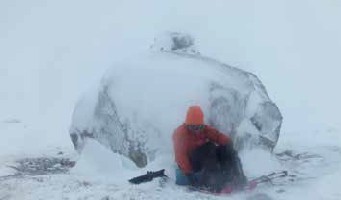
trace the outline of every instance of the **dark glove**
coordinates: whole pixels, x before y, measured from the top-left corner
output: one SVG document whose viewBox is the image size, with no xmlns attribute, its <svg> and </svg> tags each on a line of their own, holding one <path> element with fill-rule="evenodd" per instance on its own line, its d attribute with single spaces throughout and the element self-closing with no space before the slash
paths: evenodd
<svg viewBox="0 0 341 200">
<path fill-rule="evenodd" d="M 188 178 L 189 182 L 190 185 L 195 187 L 199 185 L 199 181 L 197 177 L 192 173 L 190 173 L 185 176 Z"/>
</svg>

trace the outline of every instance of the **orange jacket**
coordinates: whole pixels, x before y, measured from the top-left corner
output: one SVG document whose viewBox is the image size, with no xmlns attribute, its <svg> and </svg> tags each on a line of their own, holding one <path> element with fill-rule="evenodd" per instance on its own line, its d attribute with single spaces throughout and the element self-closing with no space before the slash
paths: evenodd
<svg viewBox="0 0 341 200">
<path fill-rule="evenodd" d="M 227 144 L 231 141 L 229 137 L 221 133 L 213 127 L 206 125 L 205 126 L 202 132 L 198 133 L 192 133 L 187 129 L 185 123 L 176 129 L 173 135 L 173 144 L 175 155 L 175 160 L 181 170 L 186 174 L 192 172 L 192 167 L 190 162 L 189 157 L 193 150 L 194 150 L 209 141 L 213 142 L 219 145 L 223 145 Z"/>
</svg>

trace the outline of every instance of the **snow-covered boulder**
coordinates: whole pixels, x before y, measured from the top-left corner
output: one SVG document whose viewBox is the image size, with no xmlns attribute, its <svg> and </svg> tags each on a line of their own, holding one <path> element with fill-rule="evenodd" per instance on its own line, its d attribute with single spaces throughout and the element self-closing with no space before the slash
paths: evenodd
<svg viewBox="0 0 341 200">
<path fill-rule="evenodd" d="M 186 53 L 199 54 L 195 46 L 195 42 L 193 37 L 188 34 L 181 33 L 175 32 L 167 32 L 161 34 L 154 38 L 154 42 L 151 46 L 151 49 L 158 51 L 169 51 Z"/>
<path fill-rule="evenodd" d="M 199 105 L 204 109 L 206 123 L 213 125 L 222 132 L 231 136 L 237 149 L 253 148 L 258 147 L 271 151 L 275 146 L 279 137 L 282 120 L 282 116 L 278 108 L 269 98 L 265 87 L 255 75 L 219 62 L 213 59 L 199 55 L 194 47 L 194 41 L 190 36 L 177 33 L 168 33 L 164 38 L 155 40 L 156 44 L 152 45 L 152 50 L 115 64 L 107 71 L 98 86 L 83 96 L 75 107 L 70 134 L 74 145 L 77 150 L 81 151 L 87 138 L 93 138 L 114 152 L 119 153 L 128 157 L 135 162 L 137 166 L 142 167 L 161 153 L 172 154 L 171 136 L 175 128 L 184 122 L 186 112 L 189 105 Z"/>
</svg>

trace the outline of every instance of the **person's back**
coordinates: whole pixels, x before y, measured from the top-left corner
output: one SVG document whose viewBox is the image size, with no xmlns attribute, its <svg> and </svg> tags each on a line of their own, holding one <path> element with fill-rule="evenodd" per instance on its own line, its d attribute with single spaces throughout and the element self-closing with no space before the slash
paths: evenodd
<svg viewBox="0 0 341 200">
<path fill-rule="evenodd" d="M 195 187 L 204 187 L 214 191 L 219 191 L 227 184 L 234 182 L 239 182 L 238 185 L 245 183 L 246 180 L 241 167 L 240 161 L 235 150 L 233 150 L 233 145 L 231 139 L 214 128 L 204 124 L 204 116 L 200 106 L 193 106 L 188 109 L 185 123 L 179 126 L 175 131 L 173 135 L 173 142 L 174 146 L 175 160 L 179 168 L 176 171 L 176 183 L 180 185 L 191 185 Z M 235 180 L 237 176 L 238 181 Z"/>
</svg>

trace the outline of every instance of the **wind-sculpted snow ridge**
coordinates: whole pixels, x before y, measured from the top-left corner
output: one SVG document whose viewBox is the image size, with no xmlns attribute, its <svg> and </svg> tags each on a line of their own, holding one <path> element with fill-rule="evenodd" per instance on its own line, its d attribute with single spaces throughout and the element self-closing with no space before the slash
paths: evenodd
<svg viewBox="0 0 341 200">
<path fill-rule="evenodd" d="M 126 156 L 133 160 L 137 166 L 142 167 L 146 166 L 148 162 L 154 160 L 157 152 L 170 152 L 172 147 L 171 140 L 171 135 L 174 129 L 184 121 L 186 111 L 189 105 L 198 104 L 204 109 L 206 122 L 216 127 L 222 132 L 231 136 L 237 149 L 262 148 L 272 151 L 276 144 L 279 137 L 282 120 L 282 116 L 276 104 L 269 99 L 266 89 L 259 79 L 253 74 L 200 55 L 194 47 L 194 40 L 188 34 L 174 33 L 168 33 L 161 39 L 155 39 L 156 44 L 152 45 L 152 50 L 115 64 L 107 71 L 98 87 L 82 97 L 75 108 L 70 133 L 74 145 L 77 150 L 81 151 L 87 138 L 94 138 L 111 150 Z"/>
</svg>

